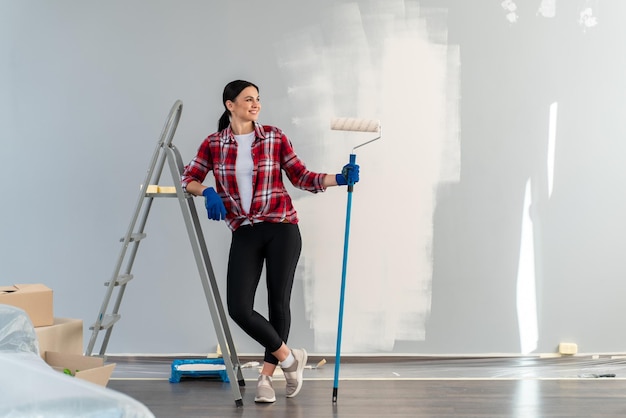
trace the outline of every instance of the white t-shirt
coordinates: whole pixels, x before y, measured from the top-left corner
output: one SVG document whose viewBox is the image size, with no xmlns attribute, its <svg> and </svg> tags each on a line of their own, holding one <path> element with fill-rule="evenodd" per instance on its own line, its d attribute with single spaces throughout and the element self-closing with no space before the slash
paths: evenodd
<svg viewBox="0 0 626 418">
<path fill-rule="evenodd" d="M 252 197 L 252 184 L 253 170 L 254 166 L 251 149 L 255 136 L 254 130 L 252 133 L 241 135 L 234 135 L 238 145 L 236 162 L 235 166 L 237 183 L 241 200 L 242 209 L 247 213 L 249 213 Z"/>
</svg>

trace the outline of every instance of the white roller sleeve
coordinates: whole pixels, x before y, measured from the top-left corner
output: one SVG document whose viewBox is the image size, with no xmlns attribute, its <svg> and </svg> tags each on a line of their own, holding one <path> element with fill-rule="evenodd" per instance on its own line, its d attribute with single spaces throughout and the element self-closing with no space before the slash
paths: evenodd
<svg viewBox="0 0 626 418">
<path fill-rule="evenodd" d="M 337 117 L 332 119 L 330 124 L 332 130 L 352 131 L 365 132 L 379 132 L 380 128 L 380 120 L 368 119 L 353 118 L 343 117 Z"/>
</svg>

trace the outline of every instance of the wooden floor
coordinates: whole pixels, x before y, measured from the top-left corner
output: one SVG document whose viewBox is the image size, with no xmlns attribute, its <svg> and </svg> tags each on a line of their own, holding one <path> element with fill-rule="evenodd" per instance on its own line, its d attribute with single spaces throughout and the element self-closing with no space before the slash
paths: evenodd
<svg viewBox="0 0 626 418">
<path fill-rule="evenodd" d="M 337 418 L 360 417 L 439 417 L 525 417 L 534 418 L 565 417 L 569 418 L 612 417 L 626 417 L 626 380 L 466 380 L 340 381 L 337 405 L 332 404 L 332 381 L 308 381 L 300 394 L 295 398 L 287 399 L 280 395 L 281 389 L 277 387 L 277 401 L 272 404 L 254 404 L 254 382 L 249 383 L 242 391 L 244 406 L 239 408 L 235 407 L 228 384 L 214 381 L 189 381 L 173 384 L 166 381 L 144 381 L 118 380 L 110 382 L 109 387 L 129 395 L 145 404 L 158 417 L 233 417 Z"/>
<path fill-rule="evenodd" d="M 603 364 L 602 371 L 617 372 L 610 378 L 584 378 L 595 375 L 586 373 L 576 375 L 572 372 L 576 366 L 582 372 L 595 371 L 589 365 L 577 366 L 571 363 L 561 364 L 551 363 L 545 372 L 539 372 L 540 367 L 525 365 L 534 369 L 532 377 L 523 377 L 527 371 L 516 362 L 511 365 L 518 377 L 480 377 L 480 373 L 501 374 L 505 364 L 498 364 L 498 369 L 489 370 L 489 366 L 482 360 L 483 367 L 470 363 L 471 372 L 465 373 L 455 364 L 453 372 L 460 376 L 471 374 L 475 377 L 441 377 L 451 370 L 441 363 L 431 373 L 433 378 L 417 377 L 379 377 L 374 364 L 346 365 L 348 379 L 340 380 L 337 405 L 332 403 L 333 380 L 328 376 L 332 374 L 333 365 L 327 365 L 324 374 L 316 374 L 309 370 L 302 390 L 296 398 L 288 399 L 284 397 L 284 380 L 276 378 L 274 384 L 278 401 L 272 404 L 254 404 L 255 387 L 254 370 L 245 372 L 246 386 L 241 388 L 244 406 L 236 408 L 230 385 L 217 379 L 184 379 L 177 384 L 161 378 L 119 376 L 123 371 L 110 381 L 108 387 L 126 394 L 142 402 L 158 417 L 238 417 L 340 418 L 357 417 L 513 417 L 517 418 L 584 417 L 626 417 L 626 380 L 621 377 L 625 365 Z M 567 370 L 567 377 L 544 377 L 555 373 L 554 368 Z M 361 369 L 366 377 L 360 378 L 351 369 Z M 394 370 L 393 366 L 386 364 L 385 369 Z"/>
</svg>

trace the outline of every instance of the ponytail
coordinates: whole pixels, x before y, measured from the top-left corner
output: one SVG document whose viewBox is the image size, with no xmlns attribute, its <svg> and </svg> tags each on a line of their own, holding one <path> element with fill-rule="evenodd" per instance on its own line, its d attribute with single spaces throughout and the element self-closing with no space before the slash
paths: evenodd
<svg viewBox="0 0 626 418">
<path fill-rule="evenodd" d="M 230 114 L 228 110 L 225 110 L 218 122 L 218 131 L 221 131 L 228 127 L 230 123 Z"/>
</svg>

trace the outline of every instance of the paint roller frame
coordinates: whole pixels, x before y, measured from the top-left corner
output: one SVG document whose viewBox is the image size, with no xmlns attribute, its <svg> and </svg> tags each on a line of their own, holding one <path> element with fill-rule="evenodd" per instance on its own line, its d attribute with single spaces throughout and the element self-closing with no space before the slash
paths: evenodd
<svg viewBox="0 0 626 418">
<path fill-rule="evenodd" d="M 354 183 L 347 179 L 348 183 L 348 195 L 346 213 L 346 217 L 342 271 L 337 339 L 332 402 L 336 405 L 338 394 L 338 390 L 341 350 L 341 346 L 346 279 L 350 223 L 352 199 L 352 195 Z M 382 134 L 382 128 L 379 120 L 340 117 L 331 119 L 330 130 L 336 130 L 356 132 L 377 132 L 378 136 L 354 147 L 350 156 L 350 163 L 355 164 L 356 160 L 355 150 L 381 138 Z"/>
</svg>

